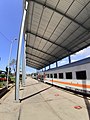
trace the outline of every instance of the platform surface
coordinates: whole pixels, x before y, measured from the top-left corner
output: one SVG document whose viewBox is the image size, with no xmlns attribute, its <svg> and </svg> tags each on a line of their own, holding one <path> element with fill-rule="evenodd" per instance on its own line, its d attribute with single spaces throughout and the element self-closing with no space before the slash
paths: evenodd
<svg viewBox="0 0 90 120">
<path fill-rule="evenodd" d="M 40 82 L 29 77 L 27 77 L 25 87 L 21 87 L 20 90 L 20 103 L 16 103 L 14 100 L 15 93 L 14 88 L 0 100 L 0 120 L 90 120 L 90 102 L 89 98 L 81 96 L 75 95 L 73 93 L 67 92 L 63 90 L 47 84 Z M 76 109 L 79 107 L 80 105 L 80 109 Z"/>
</svg>

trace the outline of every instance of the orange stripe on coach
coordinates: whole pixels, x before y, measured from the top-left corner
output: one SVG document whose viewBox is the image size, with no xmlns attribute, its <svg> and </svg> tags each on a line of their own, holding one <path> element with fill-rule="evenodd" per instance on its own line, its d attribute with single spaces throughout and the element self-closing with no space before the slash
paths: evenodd
<svg viewBox="0 0 90 120">
<path fill-rule="evenodd" d="M 49 81 L 54 82 L 67 85 L 71 85 L 72 86 L 85 88 L 90 88 L 90 85 L 81 84 L 77 83 L 78 84 L 67 82 L 63 82 L 55 80 L 51 80 Z"/>
</svg>

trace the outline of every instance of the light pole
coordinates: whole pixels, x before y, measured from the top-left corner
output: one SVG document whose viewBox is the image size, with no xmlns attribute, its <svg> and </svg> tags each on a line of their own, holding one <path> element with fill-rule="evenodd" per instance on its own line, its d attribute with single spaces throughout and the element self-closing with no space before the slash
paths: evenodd
<svg viewBox="0 0 90 120">
<path fill-rule="evenodd" d="M 8 83 L 9 77 L 9 73 L 10 61 L 11 57 L 12 47 L 14 41 L 18 39 L 13 39 L 11 42 L 9 55 L 8 63 L 8 67 L 7 80 L 7 89 L 8 87 Z"/>
</svg>

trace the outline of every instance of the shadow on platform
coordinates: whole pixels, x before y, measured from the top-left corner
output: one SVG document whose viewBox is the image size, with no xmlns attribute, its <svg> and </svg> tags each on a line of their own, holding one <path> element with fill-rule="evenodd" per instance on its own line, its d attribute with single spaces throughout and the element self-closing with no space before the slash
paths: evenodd
<svg viewBox="0 0 90 120">
<path fill-rule="evenodd" d="M 90 103 L 85 95 L 84 97 L 83 95 L 84 101 L 86 105 L 87 110 L 89 119 L 90 120 Z"/>
<path fill-rule="evenodd" d="M 87 110 L 89 119 L 90 120 L 90 103 L 87 97 L 88 96 L 83 96 L 84 101 L 86 105 Z M 83 90 L 86 91 L 87 91 L 87 87 L 86 80 L 82 80 L 82 82 L 84 85 L 83 86 Z"/>
<path fill-rule="evenodd" d="M 47 90 L 51 88 L 53 86 L 49 86 L 51 87 L 46 88 L 35 93 L 24 98 L 20 99 L 20 103 L 21 102 L 25 100 L 38 94 Z"/>
<path fill-rule="evenodd" d="M 25 87 L 32 86 L 33 85 L 40 84 L 40 82 L 32 84 L 28 85 L 23 86 Z"/>
</svg>

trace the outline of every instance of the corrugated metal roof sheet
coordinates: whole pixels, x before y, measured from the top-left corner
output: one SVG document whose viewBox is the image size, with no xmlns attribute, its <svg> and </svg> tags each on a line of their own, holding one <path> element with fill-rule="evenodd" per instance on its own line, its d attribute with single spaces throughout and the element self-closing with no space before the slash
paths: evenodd
<svg viewBox="0 0 90 120">
<path fill-rule="evenodd" d="M 29 3 L 27 11 L 25 26 L 24 33 L 25 34 L 27 35 L 26 42 L 26 51 L 27 65 L 33 67 L 37 69 L 40 69 L 53 63 L 56 61 L 60 60 L 65 57 L 78 51 L 90 45 L 90 0 L 45 0 L 27 0 Z"/>
</svg>

